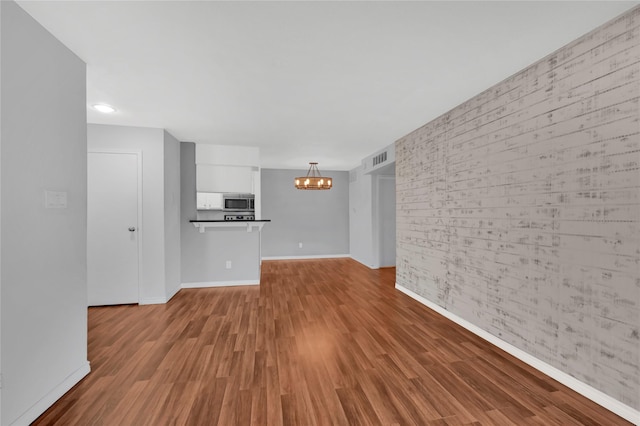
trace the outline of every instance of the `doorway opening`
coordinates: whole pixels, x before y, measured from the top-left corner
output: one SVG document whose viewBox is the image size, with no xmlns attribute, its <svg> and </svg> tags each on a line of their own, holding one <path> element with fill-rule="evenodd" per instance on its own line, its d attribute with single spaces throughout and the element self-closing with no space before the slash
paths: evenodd
<svg viewBox="0 0 640 426">
<path fill-rule="evenodd" d="M 395 162 L 373 172 L 373 229 L 374 255 L 376 259 L 378 268 L 396 267 L 396 198 L 395 175 Z"/>
</svg>

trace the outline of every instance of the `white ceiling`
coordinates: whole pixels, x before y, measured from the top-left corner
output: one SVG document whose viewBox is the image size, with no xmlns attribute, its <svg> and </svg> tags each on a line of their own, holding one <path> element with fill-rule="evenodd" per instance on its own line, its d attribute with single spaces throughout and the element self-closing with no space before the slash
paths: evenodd
<svg viewBox="0 0 640 426">
<path fill-rule="evenodd" d="M 321 170 L 348 170 L 360 164 L 360 160 L 634 6 L 638 2 L 367 2 L 336 2 L 102 1 L 17 1 L 31 15 L 87 63 L 87 105 L 104 102 L 117 107 L 115 115 L 105 115 L 88 108 L 88 122 L 97 123 L 165 128 L 181 141 L 260 147 L 263 167 L 306 169 L 308 161 L 317 161 Z"/>
</svg>

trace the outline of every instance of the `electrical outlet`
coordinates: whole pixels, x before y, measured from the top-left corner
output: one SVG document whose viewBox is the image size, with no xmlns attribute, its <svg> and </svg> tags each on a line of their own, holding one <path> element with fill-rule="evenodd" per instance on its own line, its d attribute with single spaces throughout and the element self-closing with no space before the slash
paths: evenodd
<svg viewBox="0 0 640 426">
<path fill-rule="evenodd" d="M 302 248 L 303 247 L 303 243 L 301 242 L 299 242 L 298 245 L 299 248 Z"/>
<path fill-rule="evenodd" d="M 231 269 L 232 267 L 232 262 L 229 260 L 227 260 L 225 265 L 226 269 Z"/>
</svg>

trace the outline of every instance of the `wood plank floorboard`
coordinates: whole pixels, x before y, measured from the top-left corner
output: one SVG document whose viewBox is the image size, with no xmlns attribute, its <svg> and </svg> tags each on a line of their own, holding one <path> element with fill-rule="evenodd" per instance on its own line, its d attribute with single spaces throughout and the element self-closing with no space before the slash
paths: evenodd
<svg viewBox="0 0 640 426">
<path fill-rule="evenodd" d="M 625 425 L 631 424 L 546 376 L 394 289 L 395 268 L 372 270 L 350 259 L 263 261 L 261 285 L 203 289 L 182 289 L 167 305 L 89 307 L 88 353 L 92 372 L 37 419 L 33 425 L 280 425 L 284 426 L 371 425 Z"/>
</svg>

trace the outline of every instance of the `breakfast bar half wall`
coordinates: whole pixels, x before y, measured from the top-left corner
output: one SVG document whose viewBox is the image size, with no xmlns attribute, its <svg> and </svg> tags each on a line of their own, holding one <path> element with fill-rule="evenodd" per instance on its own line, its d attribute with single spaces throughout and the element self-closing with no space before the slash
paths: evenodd
<svg viewBox="0 0 640 426">
<path fill-rule="evenodd" d="M 198 234 L 195 240 L 199 238 L 205 250 L 191 253 L 192 261 L 197 264 L 198 268 L 194 268 L 191 275 L 183 276 L 182 288 L 195 288 L 246 285 L 258 285 L 260 280 L 260 262 L 261 256 L 260 245 L 262 228 L 269 220 L 234 221 L 212 220 L 190 220 L 192 231 Z"/>
</svg>

